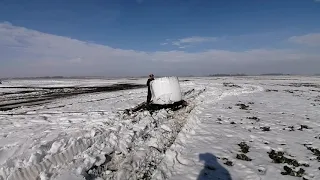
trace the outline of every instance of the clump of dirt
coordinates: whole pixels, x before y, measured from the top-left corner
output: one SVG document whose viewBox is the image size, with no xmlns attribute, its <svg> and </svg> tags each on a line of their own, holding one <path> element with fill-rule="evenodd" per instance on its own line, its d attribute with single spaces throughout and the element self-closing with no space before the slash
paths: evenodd
<svg viewBox="0 0 320 180">
<path fill-rule="evenodd" d="M 284 168 L 284 172 L 281 172 L 282 175 L 288 175 L 296 177 L 301 177 L 304 175 L 305 171 L 303 168 L 299 168 L 299 170 L 295 170 L 295 168 L 300 166 L 309 167 L 309 164 L 304 163 L 300 163 L 296 160 L 291 158 L 288 158 L 284 156 L 284 152 L 280 151 L 276 152 L 275 150 L 271 150 L 271 152 L 268 152 L 269 156 L 273 161 L 275 163 L 286 163 L 289 165 L 293 166 L 292 168 L 286 165 L 282 168 Z"/>
<path fill-rule="evenodd" d="M 270 150 L 272 151 L 268 152 L 269 156 L 273 161 L 273 162 L 278 164 L 281 163 L 287 163 L 289 165 L 293 165 L 291 166 L 297 167 L 302 166 L 309 167 L 309 165 L 304 163 L 300 163 L 295 159 L 289 158 L 285 156 L 284 157 L 284 152 L 280 151 L 276 152 L 275 150 Z"/>
<path fill-rule="evenodd" d="M 285 90 L 283 91 L 289 93 L 293 94 L 295 92 L 292 90 Z"/>
<path fill-rule="evenodd" d="M 264 90 L 267 92 L 278 92 L 278 90 L 268 89 Z"/>
<path fill-rule="evenodd" d="M 250 110 L 248 109 L 249 107 L 250 106 L 242 103 L 238 103 L 235 105 L 240 107 L 238 108 L 244 110 Z"/>
<path fill-rule="evenodd" d="M 305 170 L 303 168 L 299 168 L 299 169 L 300 170 L 296 171 L 293 169 L 287 166 L 284 166 L 284 172 L 281 172 L 282 175 L 288 175 L 296 177 L 301 177 L 305 174 Z"/>
<path fill-rule="evenodd" d="M 242 154 L 243 153 L 248 153 L 250 148 L 245 142 L 242 142 L 238 144 L 240 146 Z"/>
<path fill-rule="evenodd" d="M 301 125 L 301 127 L 297 130 L 303 131 L 303 129 L 312 129 L 312 128 L 306 125 Z"/>
<path fill-rule="evenodd" d="M 221 159 L 223 160 L 225 165 L 229 166 L 233 166 L 234 165 L 232 161 L 231 161 L 227 158 L 226 159 L 225 157 Z M 219 157 L 218 159 L 220 159 Z"/>
<path fill-rule="evenodd" d="M 244 154 L 237 154 L 236 158 L 242 160 L 247 161 L 251 161 L 253 160 L 246 155 Z"/>
<path fill-rule="evenodd" d="M 192 80 L 178 80 L 181 82 L 187 82 Z"/>
<path fill-rule="evenodd" d="M 288 86 L 297 87 L 309 87 L 316 88 L 320 88 L 320 85 L 319 84 L 311 83 L 292 83 Z"/>
<path fill-rule="evenodd" d="M 316 92 L 320 92 L 320 90 L 316 90 L 313 89 L 309 91 Z"/>
<path fill-rule="evenodd" d="M 257 122 L 261 120 L 257 117 L 253 116 L 251 117 L 247 117 L 247 119 L 249 119 L 257 121 Z"/>
<path fill-rule="evenodd" d="M 233 166 L 233 162 L 228 160 L 228 162 L 227 160 L 224 164 L 228 166 Z"/>
<path fill-rule="evenodd" d="M 229 87 L 242 88 L 242 87 L 233 83 L 230 82 L 226 83 L 228 82 L 224 82 L 223 85 L 225 87 Z"/>
<path fill-rule="evenodd" d="M 320 96 L 319 95 L 315 97 L 314 102 L 320 102 Z"/>
<path fill-rule="evenodd" d="M 304 145 L 307 149 L 311 151 L 316 157 L 317 155 L 317 159 L 320 163 L 320 150 L 316 148 L 311 147 L 306 145 Z"/>
<path fill-rule="evenodd" d="M 259 128 L 263 130 L 261 131 L 270 131 L 270 127 L 266 126 L 265 127 L 261 127 Z"/>
<path fill-rule="evenodd" d="M 167 104 L 163 105 L 157 104 L 151 104 L 153 103 L 147 104 L 149 103 L 144 102 L 131 109 L 125 109 L 124 112 L 129 115 L 135 112 L 146 110 L 150 112 L 152 115 L 152 113 L 161 109 L 171 109 L 172 111 L 176 111 L 187 106 L 189 104 L 186 101 L 182 100 L 177 102 L 176 102 L 172 104 Z"/>
<path fill-rule="evenodd" d="M 295 131 L 294 126 L 289 126 L 288 129 L 289 127 L 289 131 Z"/>
</svg>

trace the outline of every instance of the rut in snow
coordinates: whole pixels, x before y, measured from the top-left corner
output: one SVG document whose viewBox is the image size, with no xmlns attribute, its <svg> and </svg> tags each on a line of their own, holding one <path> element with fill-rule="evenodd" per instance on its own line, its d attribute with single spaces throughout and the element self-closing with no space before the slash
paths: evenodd
<svg viewBox="0 0 320 180">
<path fill-rule="evenodd" d="M 160 162 L 162 156 L 175 140 L 178 134 L 185 123 L 185 119 L 196 104 L 193 101 L 205 90 L 191 90 L 184 93 L 184 99 L 188 102 L 188 106 L 182 106 L 184 107 L 175 111 L 168 109 L 155 110 L 151 115 L 148 111 L 140 111 L 129 115 L 124 112 L 120 112 L 112 127 L 103 131 L 94 133 L 93 137 L 81 136 L 67 145 L 66 150 L 46 157 L 39 162 L 13 171 L 9 169 L 0 169 L 0 179 L 16 180 L 29 179 L 39 179 L 40 172 L 45 172 L 50 175 L 56 168 L 72 162 L 77 167 L 77 171 L 87 179 L 91 179 L 94 177 L 101 177 L 105 179 L 150 179 L 152 173 Z M 82 155 L 85 159 L 85 163 L 74 157 Z M 98 158 L 89 158 L 91 157 L 100 157 Z"/>
</svg>

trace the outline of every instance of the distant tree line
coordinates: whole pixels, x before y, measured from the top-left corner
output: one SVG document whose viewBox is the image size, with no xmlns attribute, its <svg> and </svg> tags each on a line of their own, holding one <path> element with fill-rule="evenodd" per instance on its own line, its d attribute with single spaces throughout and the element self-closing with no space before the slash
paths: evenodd
<svg viewBox="0 0 320 180">
<path fill-rule="evenodd" d="M 245 74 L 241 73 L 239 74 L 210 74 L 209 77 L 218 77 L 231 76 L 248 76 Z"/>
<path fill-rule="evenodd" d="M 218 77 L 233 76 L 250 76 L 250 75 L 242 73 L 238 73 L 234 74 L 210 74 L 209 77 Z M 284 76 L 295 75 L 293 74 L 277 73 L 266 73 L 262 74 L 257 74 L 252 76 Z"/>
</svg>

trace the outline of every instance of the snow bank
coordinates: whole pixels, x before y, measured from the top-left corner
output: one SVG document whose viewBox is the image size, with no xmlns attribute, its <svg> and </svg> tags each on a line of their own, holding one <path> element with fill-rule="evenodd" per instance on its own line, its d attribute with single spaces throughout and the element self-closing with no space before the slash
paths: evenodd
<svg viewBox="0 0 320 180">
<path fill-rule="evenodd" d="M 171 104 L 175 102 L 181 101 L 182 99 L 181 91 L 179 81 L 177 77 L 162 77 L 164 78 L 155 79 L 155 80 L 151 82 L 151 87 L 153 103 L 156 104 Z"/>
</svg>

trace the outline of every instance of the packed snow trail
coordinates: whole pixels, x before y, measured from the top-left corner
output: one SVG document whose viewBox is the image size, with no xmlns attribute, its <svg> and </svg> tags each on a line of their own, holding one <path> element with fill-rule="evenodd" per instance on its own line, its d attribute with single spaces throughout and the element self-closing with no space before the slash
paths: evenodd
<svg viewBox="0 0 320 180">
<path fill-rule="evenodd" d="M 244 85 L 240 88 L 233 88 L 228 90 L 221 87 L 219 88 L 220 84 L 215 84 L 210 83 L 203 85 L 207 87 L 206 93 L 202 94 L 199 100 L 201 102 L 188 117 L 187 123 L 177 138 L 175 143 L 171 147 L 168 151 L 165 158 L 159 167 L 156 171 L 153 176 L 154 179 L 167 179 L 172 176 L 172 171 L 175 171 L 175 166 L 179 164 L 182 165 L 191 167 L 196 164 L 192 161 L 184 159 L 181 155 L 181 151 L 185 149 L 185 145 L 190 143 L 190 138 L 196 133 L 195 131 L 202 123 L 200 118 L 203 113 L 207 111 L 213 111 L 212 107 L 217 103 L 229 96 L 238 96 L 242 94 L 259 92 L 263 90 L 263 88 L 259 86 Z M 208 129 L 208 132 L 215 132 L 212 128 L 206 124 L 203 128 Z M 198 139 L 197 142 L 200 142 L 204 139 Z M 205 140 L 207 138 L 202 136 Z M 209 134 L 206 135 L 210 136 Z"/>
<path fill-rule="evenodd" d="M 156 179 L 186 180 L 190 179 L 207 180 L 213 179 L 228 180 L 265 180 L 276 179 L 291 180 L 306 179 L 320 179 L 318 156 L 320 133 L 320 122 L 318 122 L 320 101 L 319 92 L 320 83 L 319 78 L 278 79 L 275 78 L 271 80 L 257 77 L 256 79 L 244 78 L 227 79 L 244 88 L 223 88 L 215 87 L 204 94 L 203 104 L 195 108 L 191 114 L 184 129 L 179 135 L 175 142 L 167 152 L 165 158 L 152 177 Z M 273 151 L 285 154 L 277 160 L 271 158 L 270 153 Z M 248 144 L 249 152 L 242 153 L 239 143 Z M 248 159 L 243 158 L 237 155 L 245 155 Z M 284 162 L 287 157 L 288 161 Z"/>
<path fill-rule="evenodd" d="M 112 100 L 113 98 L 118 104 L 126 100 L 131 100 L 130 96 L 135 97 L 144 97 L 139 90 L 117 92 L 107 95 L 112 97 L 102 98 L 96 98 L 104 95 L 96 95 L 84 96 L 80 99 L 73 99 L 61 100 L 69 103 L 58 102 L 57 105 L 53 104 L 45 106 L 38 106 L 15 110 L 16 117 L 26 117 L 37 118 L 40 114 L 60 117 L 71 113 L 74 117 L 70 119 L 66 119 L 69 123 L 65 123 L 59 120 L 57 124 L 51 122 L 53 118 L 43 119 L 53 127 L 57 126 L 58 129 L 65 128 L 65 131 L 53 136 L 49 134 L 53 132 L 48 130 L 46 134 L 39 133 L 36 137 L 32 131 L 28 132 L 28 129 L 22 129 L 18 134 L 28 134 L 35 140 L 28 139 L 31 144 L 20 144 L 26 151 L 17 151 L 3 161 L 5 166 L 0 169 L 0 177 L 8 180 L 37 179 L 40 177 L 52 179 L 59 178 L 64 170 L 68 171 L 72 174 L 76 174 L 86 177 L 102 177 L 106 179 L 127 179 L 130 177 L 133 179 L 151 174 L 153 170 L 146 167 L 151 160 L 156 161 L 172 143 L 185 122 L 185 118 L 195 105 L 192 102 L 197 96 L 203 92 L 203 88 L 191 88 L 194 84 L 185 85 L 185 100 L 190 101 L 190 105 L 178 112 L 162 110 L 155 113 L 151 116 L 147 111 L 137 113 L 133 116 L 128 116 L 118 111 L 112 116 L 105 120 L 93 119 L 93 123 L 82 121 L 80 125 L 70 123 L 76 119 L 84 115 L 80 113 L 75 112 L 75 108 L 80 110 L 81 106 L 78 107 L 79 103 L 89 104 Z M 13 146 L 7 146 L 3 152 L 8 153 Z M 104 110 L 92 111 L 98 113 L 111 113 Z M 117 169 L 108 174 L 108 168 Z M 135 164 L 131 164 L 131 158 L 135 158 Z M 59 109 L 62 108 L 62 112 L 54 111 L 52 109 Z M 99 171 L 91 167 L 101 167 Z M 84 123 L 88 125 L 83 128 L 80 128 Z M 137 160 L 144 154 L 144 159 Z M 135 171 L 130 171 L 130 168 L 135 168 Z M 111 157 L 110 163 L 106 158 Z M 92 108 L 84 107 L 88 110 Z M 43 141 L 49 138 L 49 141 Z M 19 122 L 18 118 L 15 123 Z M 139 172 L 136 172 L 138 167 Z"/>
</svg>

